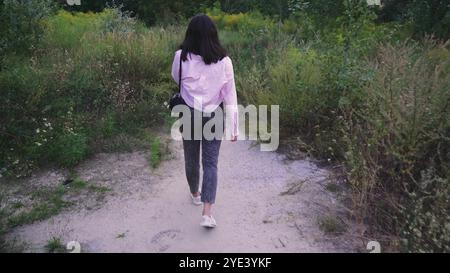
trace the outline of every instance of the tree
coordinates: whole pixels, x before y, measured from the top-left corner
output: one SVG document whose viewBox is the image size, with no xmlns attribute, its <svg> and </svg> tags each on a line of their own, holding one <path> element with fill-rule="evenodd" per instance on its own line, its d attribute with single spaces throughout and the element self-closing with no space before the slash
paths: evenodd
<svg viewBox="0 0 450 273">
<path fill-rule="evenodd" d="M 381 11 L 379 15 L 379 20 L 383 22 L 393 21 L 406 22 L 410 22 L 413 27 L 414 34 L 418 35 L 433 34 L 441 38 L 448 39 L 450 36 L 450 4 L 448 0 L 385 0 Z"/>
</svg>

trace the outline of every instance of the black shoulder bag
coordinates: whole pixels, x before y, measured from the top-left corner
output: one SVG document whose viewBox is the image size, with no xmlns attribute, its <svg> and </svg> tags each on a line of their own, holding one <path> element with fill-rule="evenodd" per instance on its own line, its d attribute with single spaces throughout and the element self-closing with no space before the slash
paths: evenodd
<svg viewBox="0 0 450 273">
<path fill-rule="evenodd" d="M 171 98 L 169 102 L 169 109 L 172 111 L 175 106 L 178 105 L 185 105 L 185 102 L 181 95 L 181 88 L 182 70 L 182 61 L 181 52 L 180 54 L 179 73 L 179 77 L 178 90 Z"/>
</svg>

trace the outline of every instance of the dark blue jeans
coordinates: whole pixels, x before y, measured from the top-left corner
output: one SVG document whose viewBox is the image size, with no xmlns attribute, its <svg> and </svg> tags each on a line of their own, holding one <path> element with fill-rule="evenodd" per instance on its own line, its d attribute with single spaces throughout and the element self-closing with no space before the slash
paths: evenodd
<svg viewBox="0 0 450 273">
<path fill-rule="evenodd" d="M 201 151 L 203 173 L 201 195 L 201 202 L 214 204 L 216 199 L 218 162 L 219 153 L 221 142 L 221 138 L 210 140 L 206 140 L 203 136 L 201 140 L 194 140 L 192 136 L 191 140 L 183 139 L 183 143 L 185 163 L 185 169 L 187 180 L 192 194 L 199 192 L 200 166 L 200 149 Z M 205 123 L 214 117 L 214 111 L 210 117 L 202 117 L 202 124 L 197 124 L 196 126 L 204 127 Z M 194 131 L 194 111 L 198 111 L 191 108 L 191 130 Z"/>
</svg>

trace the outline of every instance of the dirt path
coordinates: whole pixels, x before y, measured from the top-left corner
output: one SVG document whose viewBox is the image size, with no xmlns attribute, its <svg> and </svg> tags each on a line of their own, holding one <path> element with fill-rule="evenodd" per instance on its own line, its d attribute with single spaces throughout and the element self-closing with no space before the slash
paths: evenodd
<svg viewBox="0 0 450 273">
<path fill-rule="evenodd" d="M 318 221 L 331 215 L 345 218 L 336 194 L 325 189 L 328 179 L 328 172 L 307 160 L 285 161 L 282 155 L 270 152 L 262 152 L 248 140 L 235 143 L 223 142 L 219 162 L 219 184 L 214 214 L 218 224 L 217 229 L 209 230 L 200 227 L 201 207 L 193 206 L 190 202 L 183 167 L 183 156 L 180 142 L 171 142 L 172 158 L 165 161 L 155 170 L 149 169 L 148 152 L 138 152 L 123 154 L 100 154 L 80 165 L 77 170 L 82 179 L 107 184 L 113 192 L 98 209 L 87 209 L 82 207 L 61 213 L 47 220 L 17 228 L 7 236 L 27 242 L 29 251 L 44 251 L 45 244 L 53 237 L 60 237 L 64 243 L 75 240 L 81 243 L 82 251 L 91 252 L 342 252 L 355 251 L 358 243 L 352 236 L 354 228 L 347 223 L 346 231 L 340 235 L 327 235 L 319 228 Z M 290 189 L 289 194 L 279 194 Z"/>
</svg>

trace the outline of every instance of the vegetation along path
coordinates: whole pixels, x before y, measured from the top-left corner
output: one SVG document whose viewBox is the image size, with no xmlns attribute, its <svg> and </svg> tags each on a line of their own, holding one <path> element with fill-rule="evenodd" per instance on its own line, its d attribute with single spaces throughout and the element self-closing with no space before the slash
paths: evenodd
<svg viewBox="0 0 450 273">
<path fill-rule="evenodd" d="M 310 160 L 287 160 L 283 154 L 262 151 L 250 141 L 223 142 L 219 162 L 219 182 L 217 204 L 214 211 L 218 224 L 217 229 L 209 230 L 200 227 L 201 208 L 191 204 L 183 167 L 182 142 L 167 140 L 170 156 L 156 168 L 149 167 L 150 156 L 147 151 L 113 154 L 98 154 L 76 168 L 77 180 L 80 188 L 109 189 L 99 205 L 79 198 L 75 205 L 48 219 L 17 227 L 7 234 L 8 241 L 26 242 L 25 251 L 46 251 L 54 244 L 61 244 L 61 248 L 69 241 L 79 241 L 82 252 L 341 252 L 355 251 L 363 245 L 355 236 L 355 226 L 349 222 L 340 200 L 343 194 L 334 183 L 329 171 L 319 167 Z M 63 171 L 47 171 L 33 177 L 35 183 L 60 184 L 64 179 Z M 91 199 L 94 193 L 88 192 L 84 198 Z"/>
</svg>

